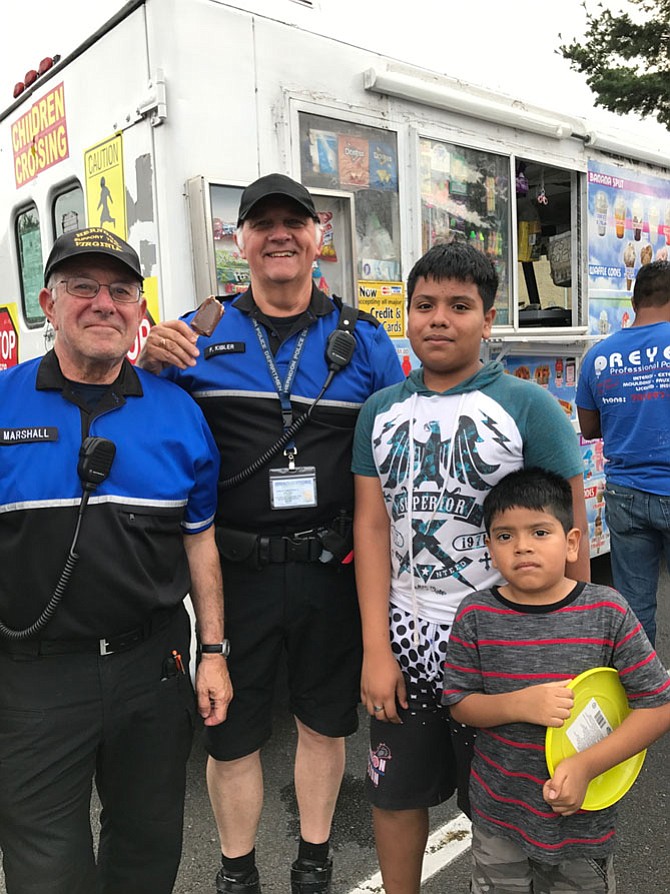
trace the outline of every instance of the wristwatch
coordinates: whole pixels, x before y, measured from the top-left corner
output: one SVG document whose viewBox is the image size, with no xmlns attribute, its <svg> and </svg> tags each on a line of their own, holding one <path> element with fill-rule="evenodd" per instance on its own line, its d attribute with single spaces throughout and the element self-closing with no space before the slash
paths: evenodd
<svg viewBox="0 0 670 894">
<path fill-rule="evenodd" d="M 224 639 L 222 642 L 211 644 L 198 643 L 198 652 L 202 654 L 220 654 L 224 657 L 228 657 L 230 653 L 230 643 L 228 639 Z"/>
</svg>

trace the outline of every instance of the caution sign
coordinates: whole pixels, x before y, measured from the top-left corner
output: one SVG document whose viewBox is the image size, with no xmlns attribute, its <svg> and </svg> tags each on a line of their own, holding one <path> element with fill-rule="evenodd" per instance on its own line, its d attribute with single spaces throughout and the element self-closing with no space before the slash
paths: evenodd
<svg viewBox="0 0 670 894">
<path fill-rule="evenodd" d="M 358 304 L 359 308 L 372 314 L 379 320 L 391 338 L 402 338 L 405 334 L 405 288 L 403 282 L 388 282 L 358 281 Z"/>
<path fill-rule="evenodd" d="M 16 304 L 0 306 L 0 370 L 5 370 L 18 364 L 19 346 L 17 317 Z"/>
<path fill-rule="evenodd" d="M 84 151 L 87 212 L 87 219 L 89 226 L 99 226 L 107 229 L 124 239 L 127 235 L 127 231 L 122 134 L 117 134 Z"/>
</svg>

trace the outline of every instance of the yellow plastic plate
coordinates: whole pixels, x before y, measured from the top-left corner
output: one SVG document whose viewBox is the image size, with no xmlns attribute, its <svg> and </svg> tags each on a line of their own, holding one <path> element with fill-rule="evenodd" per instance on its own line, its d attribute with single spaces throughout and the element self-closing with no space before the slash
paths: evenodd
<svg viewBox="0 0 670 894">
<path fill-rule="evenodd" d="M 575 698 L 571 715 L 561 728 L 547 727 L 545 746 L 547 767 L 551 776 L 563 759 L 585 749 L 618 727 L 630 712 L 625 691 L 614 668 L 603 667 L 591 669 L 579 675 L 566 684 L 574 693 Z M 646 755 L 645 749 L 594 778 L 588 786 L 582 810 L 601 810 L 615 803 L 631 788 L 641 769 Z"/>
</svg>

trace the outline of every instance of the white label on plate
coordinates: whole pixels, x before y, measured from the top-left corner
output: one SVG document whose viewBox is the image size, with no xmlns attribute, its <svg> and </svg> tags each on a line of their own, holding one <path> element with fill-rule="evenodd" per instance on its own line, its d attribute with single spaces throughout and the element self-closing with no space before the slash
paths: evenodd
<svg viewBox="0 0 670 894">
<path fill-rule="evenodd" d="M 577 716 L 567 731 L 566 734 L 574 749 L 578 752 L 584 751 L 610 734 L 613 730 L 595 698 L 592 698 Z"/>
</svg>

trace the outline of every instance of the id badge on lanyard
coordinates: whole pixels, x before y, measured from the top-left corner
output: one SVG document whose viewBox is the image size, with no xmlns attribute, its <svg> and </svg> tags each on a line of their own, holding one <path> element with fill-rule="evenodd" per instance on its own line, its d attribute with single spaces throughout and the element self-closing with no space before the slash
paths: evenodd
<svg viewBox="0 0 670 894">
<path fill-rule="evenodd" d="M 315 466 L 295 466 L 295 457 L 298 449 L 292 439 L 285 447 L 284 453 L 288 461 L 288 468 L 273 468 L 269 470 L 270 505 L 272 509 L 297 509 L 317 506 L 317 491 L 316 470 Z M 299 360 L 306 341 L 308 329 L 303 329 L 299 334 L 285 380 L 281 381 L 265 332 L 257 320 L 251 319 L 280 401 L 284 432 L 292 425 L 293 417 L 290 401 L 290 390 L 297 371 Z"/>
<path fill-rule="evenodd" d="M 270 500 L 272 509 L 291 509 L 317 506 L 317 493 L 316 468 L 312 466 L 294 467 L 270 469 L 269 475 L 270 491 Z"/>
</svg>

